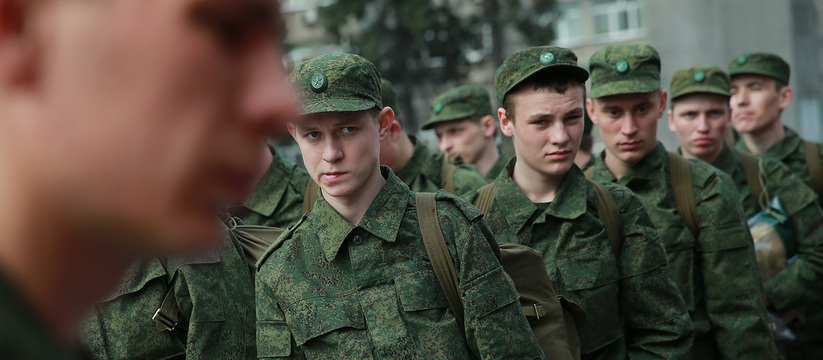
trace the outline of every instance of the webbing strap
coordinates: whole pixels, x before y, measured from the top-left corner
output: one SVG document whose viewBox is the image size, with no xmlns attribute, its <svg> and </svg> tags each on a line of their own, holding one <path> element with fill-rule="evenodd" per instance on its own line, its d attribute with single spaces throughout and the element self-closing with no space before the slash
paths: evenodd
<svg viewBox="0 0 823 360">
<path fill-rule="evenodd" d="M 473 205 L 486 215 L 494 200 L 494 182 L 484 186 L 479 189 Z"/>
<path fill-rule="evenodd" d="M 616 201 L 610 191 L 603 185 L 597 181 L 589 180 L 593 185 L 595 190 L 598 216 L 603 224 L 604 229 L 611 244 L 613 252 L 616 258 L 619 258 L 622 249 L 623 241 L 623 224 Z"/>
<path fill-rule="evenodd" d="M 742 164 L 748 185 L 751 192 L 759 209 L 761 209 L 770 201 L 764 196 L 763 185 L 761 181 L 759 161 L 756 156 L 749 153 L 742 153 L 741 151 Z"/>
<path fill-rule="evenodd" d="M 594 175 L 594 166 L 588 168 L 583 171 L 584 175 L 587 179 L 592 179 Z"/>
<path fill-rule="evenodd" d="M 304 198 L 303 205 L 302 209 L 304 214 L 312 211 L 314 203 L 316 202 L 317 198 L 318 185 L 313 180 L 309 179 L 307 183 L 306 188 L 304 192 Z"/>
<path fill-rule="evenodd" d="M 538 320 L 542 317 L 546 317 L 547 313 L 541 304 L 534 304 L 531 306 L 523 306 L 522 309 L 523 312 L 526 317 L 533 317 Z"/>
<path fill-rule="evenodd" d="M 676 206 L 682 220 L 691 231 L 695 239 L 698 239 L 699 233 L 696 205 L 693 192 L 689 162 L 678 154 L 669 152 L 670 168 L 670 173 Z"/>
<path fill-rule="evenodd" d="M 809 141 L 804 141 L 806 162 L 811 176 L 813 187 L 819 198 L 823 198 L 823 165 L 821 165 L 821 160 L 817 143 Z"/>
<path fill-rule="evenodd" d="M 179 311 L 174 293 L 173 287 L 170 287 L 165 296 L 160 306 L 155 313 L 152 318 L 156 323 L 156 326 L 159 331 L 173 331 L 179 322 L 178 315 Z"/>
<path fill-rule="evenodd" d="M 448 161 L 448 157 L 444 156 L 443 162 L 442 163 L 441 174 L 444 180 L 444 185 L 442 189 L 450 193 L 454 194 L 455 192 L 454 174 L 455 170 L 455 165 Z"/>
<path fill-rule="evenodd" d="M 437 218 L 435 198 L 435 193 L 416 193 L 416 204 L 419 221 L 419 225 L 424 244 L 435 273 L 448 302 L 459 324 L 464 327 L 464 308 L 460 291 L 459 284 L 453 264 L 440 228 L 439 220 Z"/>
</svg>

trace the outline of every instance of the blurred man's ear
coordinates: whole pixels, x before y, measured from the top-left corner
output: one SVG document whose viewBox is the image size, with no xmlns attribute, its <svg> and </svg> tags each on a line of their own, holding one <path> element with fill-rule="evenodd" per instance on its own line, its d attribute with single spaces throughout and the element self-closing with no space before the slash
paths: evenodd
<svg viewBox="0 0 823 360">
<path fill-rule="evenodd" d="M 487 138 L 490 138 L 494 136 L 496 131 L 494 118 L 490 115 L 485 115 L 481 120 L 481 125 L 483 129 L 484 136 Z"/>
<path fill-rule="evenodd" d="M 7 86 L 31 86 L 37 78 L 37 71 L 40 60 L 38 56 L 37 30 L 34 26 L 34 19 L 35 11 L 39 11 L 44 5 L 38 5 L 31 1 L 11 0 L 0 0 L 0 79 Z"/>
<path fill-rule="evenodd" d="M 380 141 L 384 140 L 388 136 L 392 134 L 391 130 L 395 123 L 398 123 L 395 119 L 393 110 L 389 107 L 384 107 L 380 112 L 378 116 L 378 123 L 379 137 Z"/>
<path fill-rule="evenodd" d="M 586 110 L 590 120 L 591 120 L 594 125 L 599 125 L 595 115 L 595 108 L 594 99 L 588 98 L 587 97 L 585 104 Z"/>
<path fill-rule="evenodd" d="M 793 99 L 793 90 L 790 86 L 786 85 L 781 88 L 778 93 L 779 99 L 779 106 L 782 111 L 789 107 Z"/>
</svg>

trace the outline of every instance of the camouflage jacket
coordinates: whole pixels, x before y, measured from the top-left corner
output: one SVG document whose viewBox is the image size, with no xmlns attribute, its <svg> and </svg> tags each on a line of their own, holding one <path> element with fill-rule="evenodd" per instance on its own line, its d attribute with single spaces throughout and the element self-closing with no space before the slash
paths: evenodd
<svg viewBox="0 0 823 360">
<path fill-rule="evenodd" d="M 436 278 L 421 238 L 413 193 L 386 167 L 382 167 L 387 180 L 357 226 L 348 222 L 321 197 L 313 210 L 298 224 L 283 234 L 260 260 L 257 281 L 258 356 L 262 358 L 409 359 L 426 358 L 449 359 L 520 359 L 543 358 L 542 353 L 520 308 L 518 294 L 495 256 L 496 243 L 477 209 L 444 191 L 437 194 L 438 218 L 455 267 L 465 306 L 465 324 L 457 324 Z"/>
<path fill-rule="evenodd" d="M 782 311 L 808 305 L 814 302 L 819 303 L 823 297 L 823 287 L 819 286 L 823 280 L 823 213 L 817 201 L 817 197 L 813 190 L 809 187 L 786 166 L 778 161 L 767 157 L 759 157 L 761 170 L 765 178 L 764 191 L 771 196 L 778 196 L 787 214 L 795 234 L 794 243 L 784 245 L 787 250 L 795 249 L 792 253 L 787 253 L 788 257 L 798 254 L 798 259 L 763 284 L 768 298 L 778 311 Z M 747 217 L 752 217 L 761 210 L 751 192 L 743 167 L 741 156 L 735 149 L 726 146 L 712 165 L 730 175 L 738 191 L 738 196 Z"/>
<path fill-rule="evenodd" d="M 244 204 L 242 209 L 232 211 L 233 215 L 238 216 L 244 224 L 286 228 L 298 221 L 302 215 L 302 207 L 307 183 L 311 180 L 307 171 L 288 160 L 271 148 L 274 159 L 264 175 Z"/>
<path fill-rule="evenodd" d="M 496 162 L 489 171 L 484 178 L 489 182 L 494 182 L 498 175 L 505 169 L 507 164 L 509 161 L 498 148 L 500 156 Z"/>
<path fill-rule="evenodd" d="M 695 238 L 679 215 L 673 194 L 668 155 L 662 144 L 658 143 L 656 148 L 618 180 L 610 173 L 603 160 L 604 152 L 593 167 L 593 179 L 603 182 L 616 182 L 631 189 L 642 202 L 656 227 L 665 246 L 669 266 L 690 314 L 695 330 L 695 351 L 713 358 L 741 359 L 756 358 L 773 358 L 776 351 L 766 320 L 766 311 L 762 293 L 762 286 L 755 259 L 753 244 L 733 183 L 729 176 L 701 161 L 689 161 L 693 192 L 698 214 L 699 239 Z"/>
<path fill-rule="evenodd" d="M 543 209 L 529 200 L 511 177 L 515 162 L 514 157 L 505 171 L 500 173 L 494 183 L 495 199 L 485 217 L 493 233 L 501 243 L 514 243 L 529 246 L 541 252 L 556 293 L 578 303 L 587 311 L 589 320 L 584 328 L 579 330 L 583 359 L 663 358 L 670 359 L 684 359 L 690 357 L 693 329 L 686 309 L 667 265 L 664 248 L 650 219 L 639 200 L 625 187 L 609 183 L 604 185 L 613 193 L 624 224 L 624 240 L 619 258 L 615 257 L 612 247 L 598 214 L 594 187 L 574 165 L 566 175 L 554 200 Z M 473 200 L 475 193 L 468 193 L 465 198 Z"/>
<path fill-rule="evenodd" d="M 6 277 L 4 273 L 0 270 L 0 321 L 0 357 L 7 359 L 71 359 L 69 352 L 60 346 L 46 328 L 42 320 L 35 314 L 33 309 L 26 302 Z"/>
<path fill-rule="evenodd" d="M 804 144 L 804 140 L 794 131 L 784 126 L 785 136 L 780 140 L 769 148 L 763 155 L 779 160 L 787 166 L 796 176 L 800 178 L 813 189 L 812 179 L 807 165 Z M 742 140 L 736 143 L 736 149 L 741 152 L 750 153 L 750 151 Z M 823 159 L 823 149 L 818 144 L 818 149 L 821 159 Z"/>
<path fill-rule="evenodd" d="M 445 186 L 446 180 L 442 171 L 442 165 L 445 160 L 445 154 L 441 153 L 435 154 L 431 154 L 427 147 L 415 137 L 410 135 L 410 138 L 415 146 L 414 152 L 406 164 L 396 174 L 413 192 L 435 192 L 441 189 Z M 463 164 L 455 165 L 454 178 L 455 193 L 458 195 L 480 188 L 488 183 L 473 165 Z"/>
<path fill-rule="evenodd" d="M 157 259 L 137 264 L 127 273 L 118 289 L 105 301 L 98 305 L 86 322 L 83 333 L 83 343 L 91 357 L 102 360 L 131 359 L 165 359 L 169 358 L 204 359 L 255 359 L 255 339 L 254 284 L 242 250 L 235 236 L 227 231 L 224 242 L 218 250 L 200 257 L 182 258 L 170 258 L 165 266 Z M 179 311 L 179 323 L 173 332 L 158 330 L 152 317 L 161 304 L 169 287 L 173 288 Z"/>
</svg>

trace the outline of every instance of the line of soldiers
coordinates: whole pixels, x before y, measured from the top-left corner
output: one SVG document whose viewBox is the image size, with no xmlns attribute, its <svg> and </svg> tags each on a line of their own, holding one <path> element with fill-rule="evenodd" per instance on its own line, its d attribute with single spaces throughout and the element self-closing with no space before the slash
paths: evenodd
<svg viewBox="0 0 823 360">
<path fill-rule="evenodd" d="M 732 60 L 730 77 L 714 66 L 678 70 L 667 92 L 660 85 L 660 55 L 649 45 L 615 45 L 596 51 L 585 70 L 571 50 L 553 46 L 530 47 L 507 58 L 494 77 L 500 132 L 514 140 L 515 157 L 504 159 L 495 144 L 496 128 L 488 94 L 480 87 L 460 86 L 435 98 L 431 118 L 422 128 L 435 130 L 442 153 L 432 155 L 418 139 L 406 133 L 395 109 L 393 90 L 370 61 L 351 54 L 322 55 L 299 64 L 289 77 L 302 98 L 299 118 L 287 126 L 302 151 L 306 172 L 269 148 L 271 163 L 245 205 L 235 209 L 222 246 L 211 255 L 148 261 L 131 270 L 118 291 L 97 307 L 85 326 L 84 343 L 91 357 L 101 359 L 158 358 L 545 358 L 518 301 L 518 292 L 500 265 L 498 243 L 522 244 L 540 252 L 556 294 L 583 307 L 589 318 L 579 330 L 579 355 L 585 359 L 651 358 L 810 359 L 820 355 L 823 248 L 823 216 L 804 151 L 812 149 L 780 122 L 780 114 L 791 102 L 788 64 L 773 54 L 748 54 Z M 421 238 L 422 220 L 415 192 L 436 192 L 436 214 L 466 309 L 463 324 L 448 303 Z M 780 239 L 779 266 L 762 263 L 746 219 L 781 211 L 790 234 Z M 574 164 L 588 117 L 598 127 L 606 149 L 583 169 Z M 596 186 L 602 183 L 614 199 L 623 242 L 614 250 L 599 201 Z M 669 126 L 683 144 L 672 154 L 656 140 L 657 122 L 668 111 Z M 776 344 L 768 313 L 791 323 L 796 339 Z M 248 236 L 255 224 L 286 229 L 278 238 Z M 743 137 L 734 148 L 724 143 L 731 122 Z M 475 207 L 484 187 L 493 200 L 481 212 Z M 755 178 L 748 176 L 745 159 L 754 159 Z M 171 316 L 164 316 L 169 297 L 177 304 Z M 258 239 L 257 252 L 248 250 L 249 238 Z"/>
</svg>

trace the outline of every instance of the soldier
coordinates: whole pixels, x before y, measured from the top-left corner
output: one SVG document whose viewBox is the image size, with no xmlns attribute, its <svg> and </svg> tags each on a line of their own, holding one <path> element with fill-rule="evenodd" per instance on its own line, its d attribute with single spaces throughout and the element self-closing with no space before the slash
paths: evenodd
<svg viewBox="0 0 823 360">
<path fill-rule="evenodd" d="M 281 228 L 285 229 L 299 220 L 303 213 L 308 212 L 313 204 L 312 198 L 316 198 L 317 185 L 311 181 L 307 172 L 278 153 L 275 148 L 270 146 L 268 156 L 271 160 L 270 165 L 250 196 L 246 200 L 242 207 L 233 210 L 232 214 L 239 217 L 243 224 L 252 225 L 258 225 Z"/>
<path fill-rule="evenodd" d="M 593 143 L 593 137 L 591 133 L 593 125 L 587 113 L 584 112 L 584 128 L 579 151 L 576 156 L 574 161 L 577 166 L 584 171 L 593 166 L 595 162 L 595 158 L 592 153 Z"/>
<path fill-rule="evenodd" d="M 530 47 L 509 57 L 497 71 L 495 85 L 498 101 L 504 106 L 497 110 L 503 135 L 513 137 L 516 155 L 493 183 L 494 199 L 485 216 L 490 227 L 499 241 L 530 246 L 542 253 L 555 290 L 558 294 L 580 304 L 588 313 L 587 325 L 579 330 L 582 359 L 607 359 L 655 357 L 676 359 L 687 357 L 691 344 L 692 329 L 688 314 L 666 264 L 665 251 L 648 216 L 637 198 L 623 186 L 606 184 L 617 202 L 620 218 L 625 224 L 620 256 L 615 255 L 598 214 L 594 186 L 573 163 L 584 126 L 585 83 L 589 73 L 577 65 L 577 56 L 570 50 L 553 46 Z M 467 199 L 475 201 L 475 192 L 466 195 Z"/>
<path fill-rule="evenodd" d="M 381 140 L 380 149 L 380 164 L 389 166 L 396 174 L 414 192 L 434 192 L 440 189 L 459 195 L 478 188 L 488 183 L 473 165 L 464 164 L 460 161 L 452 161 L 444 153 L 431 154 L 427 147 L 414 136 L 406 133 L 401 119 L 398 114 L 394 119 L 388 136 Z M 387 85 L 383 91 L 388 101 L 386 105 L 391 107 L 396 104 L 396 96 L 392 85 L 386 80 L 382 80 L 382 85 Z"/>
<path fill-rule="evenodd" d="M 819 170 L 823 151 L 818 144 L 802 140 L 797 133 L 782 124 L 781 114 L 791 103 L 794 93 L 789 85 L 790 67 L 783 59 L 776 55 L 765 53 L 754 53 L 739 56 L 731 61 L 729 65 L 731 81 L 730 104 L 732 111 L 732 124 L 743 138 L 736 145 L 736 149 L 743 153 L 763 154 L 782 162 L 797 176 L 813 189 L 819 198 L 823 192 L 823 171 Z M 819 303 L 806 307 L 805 322 L 795 328 L 797 340 L 787 344 L 786 352 L 790 359 L 816 359 L 823 356 L 823 306 Z M 809 295 L 816 293 L 809 289 Z"/>
<path fill-rule="evenodd" d="M 307 170 L 320 187 L 321 194 L 313 211 L 280 237 L 260 260 L 257 281 L 258 357 L 263 358 L 470 358 L 542 358 L 542 353 L 520 308 L 517 293 L 495 256 L 492 246 L 497 246 L 478 210 L 448 193 L 438 191 L 436 208 L 444 237 L 456 262 L 456 272 L 465 305 L 465 323 L 457 323 L 447 304 L 421 240 L 414 194 L 388 167 L 379 166 L 378 141 L 389 135 L 393 120 L 392 108 L 382 107 L 380 76 L 373 64 L 357 55 L 335 54 L 316 57 L 297 66 L 290 77 L 305 99 L 300 119 L 289 125 L 289 130 L 300 146 Z"/>
<path fill-rule="evenodd" d="M 823 150 L 817 143 L 804 142 L 797 133 L 782 124 L 782 112 L 790 105 L 793 98 L 793 89 L 789 86 L 790 66 L 777 55 L 765 53 L 742 54 L 729 63 L 729 74 L 731 79 L 730 104 L 732 112 L 732 124 L 743 139 L 736 144 L 737 149 L 742 152 L 767 155 L 782 162 L 816 191 L 818 197 L 823 196 L 823 171 L 816 171 L 820 175 L 815 174 L 815 168 L 819 169 Z"/>
<path fill-rule="evenodd" d="M 713 359 L 770 358 L 776 356 L 776 349 L 768 328 L 760 278 L 756 265 L 752 241 L 730 176 L 700 161 L 688 161 L 676 155 L 670 155 L 656 139 L 657 122 L 666 109 L 667 93 L 660 88 L 660 62 L 658 53 L 649 45 L 615 45 L 598 50 L 590 59 L 589 66 L 592 78 L 587 110 L 594 125 L 598 126 L 606 149 L 590 170 L 593 180 L 615 182 L 630 188 L 641 200 L 658 230 L 666 249 L 669 265 L 688 309 L 695 329 L 694 352 L 695 359 Z"/>
<path fill-rule="evenodd" d="M 103 1 L 30 1 L 0 0 L 0 114 L 0 192 L 3 236 L 0 251 L 0 357 L 11 359 L 63 359 L 75 340 L 77 326 L 96 301 L 110 293 L 128 267 L 143 256 L 181 254 L 210 249 L 220 244 L 220 222 L 213 216 L 231 200 L 252 190 L 256 168 L 261 162 L 261 143 L 297 111 L 280 60 L 279 22 L 275 2 L 224 0 L 206 2 L 192 0 L 148 2 L 141 0 Z"/>
<path fill-rule="evenodd" d="M 499 172 L 505 167 L 508 159 L 502 156 L 500 151 L 496 144 L 496 135 L 497 131 L 488 92 L 484 88 L 477 86 L 465 85 L 450 90 L 436 97 L 432 103 L 432 117 L 422 126 L 423 130 L 434 129 L 437 136 L 440 150 L 450 156 L 460 156 L 468 163 L 476 166 L 478 171 L 490 182 L 494 180 Z"/>
</svg>

